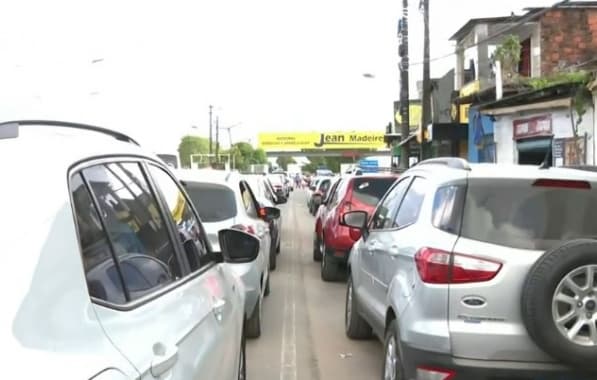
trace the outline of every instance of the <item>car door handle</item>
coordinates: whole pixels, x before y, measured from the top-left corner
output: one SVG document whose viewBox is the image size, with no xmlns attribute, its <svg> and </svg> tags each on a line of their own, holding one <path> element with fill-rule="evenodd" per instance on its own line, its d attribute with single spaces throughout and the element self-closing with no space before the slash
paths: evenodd
<svg viewBox="0 0 597 380">
<path fill-rule="evenodd" d="M 159 378 L 168 371 L 174 366 L 178 359 L 178 347 L 167 346 L 162 343 L 155 343 L 153 347 L 153 355 L 150 372 L 154 377 Z"/>
<path fill-rule="evenodd" d="M 388 252 L 392 257 L 392 258 L 396 258 L 394 257 L 399 254 L 399 246 L 394 244 L 390 246 Z"/>
<path fill-rule="evenodd" d="M 218 322 L 222 322 L 223 316 L 224 309 L 226 305 L 226 301 L 223 299 L 216 299 L 212 307 L 212 312 Z"/>
</svg>

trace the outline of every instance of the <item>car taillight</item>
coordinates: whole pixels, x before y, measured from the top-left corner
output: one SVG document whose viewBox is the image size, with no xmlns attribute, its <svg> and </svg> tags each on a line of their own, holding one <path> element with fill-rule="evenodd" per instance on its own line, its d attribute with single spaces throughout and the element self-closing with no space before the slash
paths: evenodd
<svg viewBox="0 0 597 380">
<path fill-rule="evenodd" d="M 423 366 L 417 366 L 417 380 L 452 380 L 456 378 L 456 371 Z"/>
<path fill-rule="evenodd" d="M 537 179 L 533 184 L 533 186 L 538 187 L 558 188 L 579 189 L 591 189 L 591 185 L 588 181 L 569 180 L 547 179 Z"/>
<path fill-rule="evenodd" d="M 250 225 L 249 225 L 238 224 L 231 227 L 232 229 L 236 229 L 253 235 L 256 235 L 256 232 L 254 227 Z"/>
<path fill-rule="evenodd" d="M 502 267 L 501 263 L 496 262 L 467 255 L 456 254 L 432 248 L 426 248 L 419 249 L 415 256 L 415 260 L 418 272 L 423 282 L 433 284 L 457 284 L 489 281 L 495 277 Z M 453 262 L 451 266 L 451 257 L 453 257 Z"/>
</svg>

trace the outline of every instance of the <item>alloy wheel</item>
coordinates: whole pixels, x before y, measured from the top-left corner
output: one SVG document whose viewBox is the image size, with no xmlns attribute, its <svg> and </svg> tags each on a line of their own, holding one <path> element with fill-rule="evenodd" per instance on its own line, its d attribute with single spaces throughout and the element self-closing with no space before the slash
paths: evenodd
<svg viewBox="0 0 597 380">
<path fill-rule="evenodd" d="M 352 317 L 352 308 L 353 292 L 353 288 L 352 281 L 350 278 L 348 282 L 345 310 L 346 310 L 345 317 L 345 327 L 346 331 L 348 331 L 350 322 Z"/>
<path fill-rule="evenodd" d="M 586 347 L 593 347 L 597 346 L 597 265 L 587 265 L 575 269 L 571 271 L 561 280 L 556 289 L 552 298 L 552 317 L 555 324 L 562 335 L 571 342 L 578 345 Z"/>
<path fill-rule="evenodd" d="M 388 340 L 386 346 L 386 350 L 384 370 L 384 380 L 397 380 L 396 373 L 397 369 L 397 365 L 398 359 L 396 353 L 397 352 L 396 347 L 396 340 L 393 334 Z"/>
</svg>

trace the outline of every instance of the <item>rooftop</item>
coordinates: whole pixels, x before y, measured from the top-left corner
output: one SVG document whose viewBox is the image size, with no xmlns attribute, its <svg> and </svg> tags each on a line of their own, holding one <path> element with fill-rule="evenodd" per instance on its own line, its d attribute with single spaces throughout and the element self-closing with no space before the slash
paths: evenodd
<svg viewBox="0 0 597 380">
<path fill-rule="evenodd" d="M 512 15 L 510 16 L 497 17 L 483 18 L 477 18 L 471 19 L 454 34 L 450 39 L 452 41 L 459 41 L 471 31 L 475 26 L 483 24 L 496 24 L 510 22 L 515 22 L 519 20 L 521 16 Z"/>
</svg>

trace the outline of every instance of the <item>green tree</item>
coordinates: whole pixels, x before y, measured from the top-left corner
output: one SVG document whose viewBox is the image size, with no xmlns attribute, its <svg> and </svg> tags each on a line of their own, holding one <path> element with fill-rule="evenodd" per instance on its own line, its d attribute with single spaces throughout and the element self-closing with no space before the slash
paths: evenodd
<svg viewBox="0 0 597 380">
<path fill-rule="evenodd" d="M 518 75 L 518 66 L 521 59 L 521 52 L 522 46 L 519 37 L 515 35 L 507 35 L 500 46 L 497 47 L 491 58 L 492 62 L 500 61 L 501 65 L 503 80 L 508 81 L 514 80 Z"/>
<path fill-rule="evenodd" d="M 264 150 L 260 148 L 256 149 L 255 148 L 253 155 L 253 160 L 258 164 L 265 164 L 268 162 L 267 157 L 267 156 Z"/>
<path fill-rule="evenodd" d="M 278 156 L 276 161 L 277 165 L 284 170 L 288 170 L 288 164 L 292 164 L 296 163 L 294 159 L 292 157 L 280 156 Z"/>
<path fill-rule="evenodd" d="M 191 163 L 190 158 L 191 154 L 207 154 L 209 151 L 209 141 L 207 138 L 187 135 L 182 138 L 179 144 L 178 150 L 182 168 L 183 167 L 191 167 Z"/>
<path fill-rule="evenodd" d="M 241 170 L 248 170 L 251 164 L 263 164 L 267 163 L 267 158 L 265 152 L 261 149 L 255 149 L 249 144 L 245 142 L 241 142 L 233 145 L 229 152 L 233 155 L 235 164 L 235 168 Z"/>
</svg>

